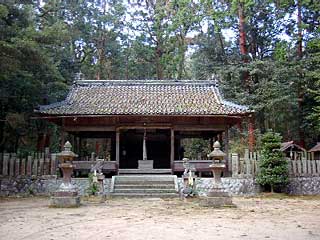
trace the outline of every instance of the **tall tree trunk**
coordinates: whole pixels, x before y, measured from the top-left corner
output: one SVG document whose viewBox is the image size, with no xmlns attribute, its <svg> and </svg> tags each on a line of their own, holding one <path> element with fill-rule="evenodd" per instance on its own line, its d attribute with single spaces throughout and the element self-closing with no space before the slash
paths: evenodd
<svg viewBox="0 0 320 240">
<path fill-rule="evenodd" d="M 302 57 L 302 42 L 303 38 L 302 33 L 302 21 L 301 8 L 301 4 L 300 0 L 297 0 L 297 20 L 298 36 L 297 49 L 297 53 L 298 59 L 301 59 Z"/>
<path fill-rule="evenodd" d="M 178 78 L 179 80 L 183 78 L 184 67 L 185 59 L 185 37 L 181 35 L 179 41 L 178 39 L 179 43 L 179 46 L 180 44 L 179 49 L 180 59 L 178 67 Z"/>
<path fill-rule="evenodd" d="M 128 67 L 129 61 L 129 54 L 126 54 L 126 62 L 125 73 L 125 77 L 127 81 L 129 78 L 129 65 Z"/>
<path fill-rule="evenodd" d="M 243 2 L 241 2 L 240 0 L 238 9 L 239 19 L 239 34 L 240 40 L 239 38 L 240 48 L 240 52 L 242 56 L 244 62 L 247 62 L 247 51 L 246 40 L 245 23 L 244 9 Z"/>
<path fill-rule="evenodd" d="M 218 36 L 221 49 L 222 56 L 222 60 L 226 63 L 227 63 L 227 59 L 224 47 L 224 45 L 222 37 L 222 33 L 219 29 L 219 32 L 217 34 Z"/>
<path fill-rule="evenodd" d="M 156 69 L 157 79 L 159 80 L 163 79 L 164 75 L 163 77 L 163 67 L 161 61 L 162 54 L 162 50 L 160 46 L 159 45 L 158 43 L 156 50 L 155 56 L 156 64 Z"/>
<path fill-rule="evenodd" d="M 243 62 L 247 64 L 248 60 L 247 56 L 248 52 L 246 44 L 246 39 L 245 24 L 244 5 L 242 1 L 240 0 L 239 3 L 238 9 L 239 23 L 239 36 L 240 52 L 242 59 Z M 244 71 L 242 76 L 244 85 L 247 90 L 249 90 L 249 75 L 248 71 Z"/>
<path fill-rule="evenodd" d="M 298 60 L 301 60 L 303 56 L 302 45 L 303 38 L 302 31 L 302 21 L 301 4 L 300 0 L 297 0 L 296 5 L 297 3 L 297 26 L 298 32 L 297 51 L 297 56 Z M 303 108 L 302 104 L 303 100 L 303 97 L 304 93 L 300 83 L 298 87 L 298 102 L 299 122 L 299 133 L 300 145 L 305 148 L 305 138 L 304 129 L 302 128 Z M 299 73 L 300 82 L 302 81 L 302 72 Z"/>
</svg>

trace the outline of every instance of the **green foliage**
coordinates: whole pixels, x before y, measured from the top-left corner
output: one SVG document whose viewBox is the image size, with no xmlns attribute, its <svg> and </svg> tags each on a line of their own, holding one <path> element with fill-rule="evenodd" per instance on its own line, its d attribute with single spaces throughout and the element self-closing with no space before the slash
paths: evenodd
<svg viewBox="0 0 320 240">
<path fill-rule="evenodd" d="M 304 60 L 307 69 L 306 73 L 306 77 L 308 81 L 308 100 L 310 101 L 308 114 L 308 118 L 307 122 L 311 128 L 320 133 L 320 90 L 319 92 L 320 86 L 320 71 L 319 67 L 320 63 L 320 38 L 315 38 L 310 41 L 307 47 L 307 53 L 309 54 L 309 58 Z"/>
<path fill-rule="evenodd" d="M 96 195 L 98 193 L 99 189 L 99 187 L 98 182 L 94 181 L 94 175 L 93 173 L 89 173 L 88 178 L 89 182 L 89 186 L 87 190 L 87 193 L 90 195 Z"/>
<path fill-rule="evenodd" d="M 319 13 L 320 1 L 299 0 L 302 14 L 301 25 L 297 26 L 296 15 L 298 6 L 295 1 L 233 0 L 224 1 L 214 0 L 189 1 L 185 0 L 132 0 L 128 1 L 98 0 L 66 1 L 31 1 L 3 0 L 0 4 L 0 150 L 24 150 L 30 145 L 30 149 L 35 149 L 40 135 L 49 131 L 56 148 L 59 137 L 56 130 L 50 125 L 30 118 L 38 105 L 56 102 L 64 99 L 70 85 L 80 72 L 85 79 L 210 79 L 214 75 L 220 79 L 219 83 L 227 99 L 251 106 L 256 112 L 256 126 L 261 133 L 271 128 L 283 135 L 286 140 L 299 140 L 304 138 L 310 146 L 320 138 L 320 75 L 319 71 L 320 57 Z M 242 57 L 239 50 L 239 12 L 240 6 L 244 14 L 247 55 Z M 8 123 L 7 118 L 12 114 L 21 114 L 29 131 L 24 135 Z M 303 56 L 297 56 L 297 43 L 300 38 L 296 29 L 302 29 Z M 226 30 L 233 33 L 234 37 L 225 34 Z M 299 133 L 304 131 L 304 137 Z"/>
<path fill-rule="evenodd" d="M 288 164 L 282 153 L 280 149 L 282 137 L 277 133 L 269 131 L 263 135 L 261 141 L 262 146 L 260 164 L 259 162 L 260 171 L 257 177 L 257 182 L 262 185 L 269 185 L 271 188 L 272 193 L 275 186 L 285 186 L 288 182 Z"/>
<path fill-rule="evenodd" d="M 184 155 L 185 157 L 191 159 L 206 159 L 207 154 L 210 153 L 210 147 L 209 140 L 207 140 L 199 138 L 189 138 L 187 139 L 183 139 L 182 146 L 183 144 L 185 152 Z"/>
</svg>

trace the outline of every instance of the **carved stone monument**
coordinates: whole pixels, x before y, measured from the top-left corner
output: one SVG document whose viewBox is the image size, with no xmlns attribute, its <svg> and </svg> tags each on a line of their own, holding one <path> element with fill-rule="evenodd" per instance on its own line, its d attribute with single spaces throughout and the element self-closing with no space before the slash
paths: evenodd
<svg viewBox="0 0 320 240">
<path fill-rule="evenodd" d="M 185 169 L 183 175 L 182 174 L 183 184 L 183 188 L 181 189 L 180 196 L 181 198 L 192 197 L 196 195 L 196 181 L 195 168 L 192 166 L 191 166 L 188 158 L 183 158 L 183 165 Z"/>
<path fill-rule="evenodd" d="M 78 193 L 77 187 L 71 183 L 71 177 L 73 170 L 73 166 L 72 161 L 77 155 L 71 151 L 72 145 L 67 141 L 64 146 L 64 150 L 60 153 L 56 154 L 60 162 L 59 167 L 61 168 L 63 175 L 62 183 L 59 187 L 57 191 L 54 192 L 51 198 L 50 206 L 55 207 L 62 207 L 60 208 L 69 207 L 80 207 L 80 197 Z"/>
<path fill-rule="evenodd" d="M 212 158 L 213 162 L 210 166 L 210 168 L 213 174 L 214 179 L 212 187 L 209 190 L 207 194 L 203 199 L 202 203 L 206 206 L 218 207 L 227 206 L 233 205 L 231 196 L 223 186 L 221 180 L 221 174 L 226 167 L 224 159 L 226 155 L 225 153 L 220 150 L 221 145 L 217 140 L 214 144 L 214 150 L 209 154 L 208 155 L 209 158 Z"/>
</svg>

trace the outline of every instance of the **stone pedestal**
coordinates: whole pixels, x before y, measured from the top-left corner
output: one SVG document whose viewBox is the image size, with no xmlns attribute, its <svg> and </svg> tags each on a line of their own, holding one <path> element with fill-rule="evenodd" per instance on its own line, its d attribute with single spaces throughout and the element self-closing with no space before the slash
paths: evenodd
<svg viewBox="0 0 320 240">
<path fill-rule="evenodd" d="M 214 144 L 214 150 L 207 156 L 213 159 L 213 163 L 209 166 L 213 174 L 214 180 L 213 179 L 213 184 L 212 186 L 205 197 L 203 197 L 201 202 L 203 206 L 213 207 L 234 206 L 232 203 L 232 199 L 229 193 L 225 190 L 221 181 L 221 174 L 226 167 L 225 163 L 224 158 L 226 154 L 220 150 L 220 144 L 217 140 Z"/>
<path fill-rule="evenodd" d="M 63 181 L 56 192 L 53 193 L 53 195 L 50 200 L 50 206 L 53 207 L 66 208 L 75 207 L 79 207 L 80 205 L 80 196 L 78 196 L 78 192 L 76 186 L 74 186 L 71 182 L 71 175 L 73 170 L 73 166 L 72 163 L 62 163 L 58 166 L 62 169 L 63 175 Z"/>
<path fill-rule="evenodd" d="M 80 197 L 77 192 L 67 192 L 59 191 L 58 189 L 58 191 L 54 193 L 55 194 L 51 197 L 50 206 L 53 207 L 66 208 L 79 207 L 80 205 Z"/>
<path fill-rule="evenodd" d="M 212 187 L 209 191 L 205 197 L 202 197 L 202 204 L 203 206 L 212 207 L 218 207 L 229 206 L 233 206 L 232 199 L 230 195 L 223 187 L 221 183 L 217 184 L 218 183 L 214 183 Z"/>
<path fill-rule="evenodd" d="M 149 170 L 153 169 L 153 162 L 155 161 L 151 160 L 138 160 L 138 169 L 141 170 Z"/>
<path fill-rule="evenodd" d="M 213 185 L 208 192 L 206 196 L 202 198 L 202 205 L 205 206 L 214 207 L 233 206 L 232 201 L 232 199 L 230 195 L 225 189 L 222 184 L 221 179 L 221 174 L 223 170 L 224 168 L 225 170 L 225 164 L 221 163 L 215 163 L 211 165 L 210 166 L 214 176 L 214 181 Z"/>
</svg>

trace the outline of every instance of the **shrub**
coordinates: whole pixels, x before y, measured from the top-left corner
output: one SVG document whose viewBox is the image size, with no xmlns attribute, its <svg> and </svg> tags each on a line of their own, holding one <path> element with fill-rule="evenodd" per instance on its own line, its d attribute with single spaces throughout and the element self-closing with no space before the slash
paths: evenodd
<svg viewBox="0 0 320 240">
<path fill-rule="evenodd" d="M 288 165 L 286 160 L 283 155 L 283 154 L 280 150 L 282 137 L 277 133 L 271 132 L 273 131 L 269 131 L 263 135 L 261 139 L 261 157 L 259 165 L 260 167 L 260 171 L 257 177 L 257 182 L 264 186 L 270 186 L 272 192 L 274 191 L 274 187 L 282 187 L 288 185 Z"/>
</svg>

